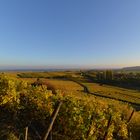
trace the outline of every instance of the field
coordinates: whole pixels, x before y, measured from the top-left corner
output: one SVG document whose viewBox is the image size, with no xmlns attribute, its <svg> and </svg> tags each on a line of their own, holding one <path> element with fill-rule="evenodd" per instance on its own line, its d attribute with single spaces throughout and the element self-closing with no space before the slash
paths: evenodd
<svg viewBox="0 0 140 140">
<path fill-rule="evenodd" d="M 138 90 L 132 90 L 124 88 L 116 87 L 117 86 L 101 85 L 97 83 L 92 82 L 88 82 L 87 84 L 87 79 L 84 78 L 86 77 L 80 76 L 82 75 L 78 72 L 61 72 L 60 73 L 59 76 L 69 75 L 75 80 L 76 80 L 82 84 L 87 87 L 90 93 L 95 93 L 98 95 L 104 96 L 108 98 L 96 96 L 90 94 L 85 93 L 83 87 L 81 86 L 77 83 L 68 79 L 64 80 L 57 78 L 59 79 L 43 79 L 41 80 L 46 81 L 50 83 L 55 86 L 56 89 L 63 90 L 65 93 L 65 95 L 71 96 L 79 98 L 85 98 L 93 100 L 98 100 L 101 104 L 105 104 L 107 103 L 116 107 L 118 111 L 121 110 L 127 114 L 127 118 L 128 120 L 132 110 L 133 109 L 128 109 L 127 104 L 128 104 L 127 102 L 135 103 L 140 104 L 140 91 Z M 133 129 L 133 133 L 137 134 L 136 139 L 140 136 L 138 134 L 140 130 L 140 114 L 139 112 L 135 112 L 131 120 L 130 126 L 136 129 Z M 57 73 L 49 74 L 51 78 L 52 75 L 58 76 L 57 75 L 59 72 Z M 26 78 L 26 81 L 34 80 L 31 77 L 31 79 Z M 117 101 L 118 99 L 121 100 L 126 101 L 126 103 L 118 101 Z M 107 97 L 109 97 L 110 97 L 117 100 L 113 100 Z M 139 107 L 136 107 L 136 109 L 140 109 Z"/>
<path fill-rule="evenodd" d="M 71 93 L 72 92 L 78 94 L 78 93 L 83 94 L 84 89 L 82 86 L 75 82 L 70 79 L 69 77 L 72 77 L 74 80 L 79 82 L 80 80 L 80 83 L 87 87 L 90 93 L 108 98 L 116 99 L 132 103 L 140 104 L 140 91 L 138 90 L 134 90 L 123 88 L 118 87 L 114 86 L 104 85 L 106 84 L 101 85 L 97 83 L 93 82 L 87 82 L 87 78 L 86 80 L 84 76 L 81 76 L 81 73 L 78 71 L 63 71 L 59 72 L 19 72 L 7 72 L 6 75 L 13 77 L 18 77 L 18 79 L 21 79 L 29 83 L 33 83 L 38 78 L 39 78 L 43 81 L 52 84 L 56 89 Z"/>
<path fill-rule="evenodd" d="M 84 83 L 82 84 L 86 85 L 91 93 L 95 93 L 102 96 L 111 97 L 116 99 L 120 99 L 121 100 L 130 102 L 140 104 L 140 91 L 136 90 L 131 90 L 123 88 L 116 87 L 114 86 L 102 85 L 95 83 Z"/>
<path fill-rule="evenodd" d="M 129 116 L 130 117 L 133 110 L 131 103 L 134 104 L 132 103 L 140 104 L 140 91 L 136 90 L 131 90 L 129 89 L 106 85 L 101 85 L 97 83 L 89 82 L 82 76 L 80 72 L 73 71 L 71 72 L 43 72 L 35 73 L 31 72 L 29 73 L 27 72 L 23 74 L 24 73 L 16 73 L 17 72 L 12 73 L 8 72 L 6 75 L 13 78 L 16 78 L 23 81 L 28 83 L 29 84 L 33 83 L 39 78 L 42 82 L 51 84 L 56 90 L 59 95 L 59 93 L 61 94 L 65 97 L 71 97 L 76 101 L 72 103 L 72 106 L 78 105 L 77 108 L 78 109 L 79 104 L 82 100 L 83 105 L 87 104 L 92 107 L 92 104 L 98 106 L 102 111 L 102 108 L 109 106 L 113 111 L 118 112 L 119 112 L 125 116 L 125 121 L 129 120 Z M 140 113 L 139 111 L 135 111 L 128 125 L 131 129 L 131 131 L 133 135 L 134 140 L 136 140 L 140 137 L 139 133 L 140 131 Z M 85 86 L 88 89 L 89 93 L 84 90 Z M 22 74 L 23 77 L 19 76 L 19 74 Z M 126 102 L 121 102 L 120 100 L 124 101 Z M 95 109 L 93 106 L 93 110 Z M 63 114 L 67 116 L 68 115 Z M 100 95 L 98 96 L 95 95 Z"/>
</svg>

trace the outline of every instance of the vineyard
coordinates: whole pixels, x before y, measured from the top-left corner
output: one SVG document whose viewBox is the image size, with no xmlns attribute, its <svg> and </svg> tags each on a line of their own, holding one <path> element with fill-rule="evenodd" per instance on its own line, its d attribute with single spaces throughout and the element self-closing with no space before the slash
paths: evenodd
<svg viewBox="0 0 140 140">
<path fill-rule="evenodd" d="M 56 109 L 57 109 L 60 102 L 62 103 L 53 125 L 49 134 L 48 139 L 59 140 L 108 140 L 119 139 L 123 140 L 132 139 L 136 140 L 140 139 L 139 130 L 140 132 L 140 113 L 135 111 L 130 105 L 113 100 L 108 100 L 103 98 L 99 98 L 93 95 L 89 95 L 82 93 L 84 92 L 82 87 L 74 82 L 70 81 L 56 80 L 48 80 L 47 84 L 39 86 L 32 86 L 30 81 L 25 80 L 18 78 L 6 76 L 5 74 L 2 74 L 0 80 L 0 139 L 5 140 L 21 140 L 25 139 L 32 140 L 40 140 L 45 139 L 46 134 L 50 125 Z M 53 94 L 52 90 L 47 87 L 48 82 L 49 83 L 53 84 L 57 94 Z"/>
<path fill-rule="evenodd" d="M 92 83 L 84 83 L 84 85 L 86 85 L 91 93 L 95 93 L 102 96 L 110 97 L 116 99 L 118 99 L 126 101 L 133 103 L 135 103 L 140 104 L 140 92 L 136 90 L 132 90 L 128 89 L 130 90 L 123 88 L 121 88 L 110 86 L 105 85 L 101 86 L 100 84 Z"/>
</svg>

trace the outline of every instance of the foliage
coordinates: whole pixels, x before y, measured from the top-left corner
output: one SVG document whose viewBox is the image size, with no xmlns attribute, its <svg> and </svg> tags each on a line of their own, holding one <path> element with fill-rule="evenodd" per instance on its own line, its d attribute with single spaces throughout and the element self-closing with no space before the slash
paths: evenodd
<svg viewBox="0 0 140 140">
<path fill-rule="evenodd" d="M 124 110 L 118 109 L 118 105 L 117 107 L 112 104 L 108 104 L 108 102 L 94 98 L 89 98 L 89 96 L 76 97 L 72 96 L 65 96 L 61 90 L 56 91 L 58 95 L 53 95 L 51 90 L 48 90 L 46 85 L 40 86 L 36 86 L 34 87 L 27 83 L 19 80 L 2 76 L 0 80 L 0 98 L 1 102 L 0 107 L 0 139 L 18 139 L 22 134 L 24 138 L 24 129 L 27 125 L 29 128 L 29 136 L 31 140 L 37 140 L 39 136 L 43 137 L 50 122 L 51 117 L 54 110 L 58 102 L 61 100 L 63 103 L 52 130 L 55 134 L 63 136 L 67 139 L 72 139 L 70 140 L 79 139 L 84 139 L 82 140 L 91 139 L 103 139 L 107 131 L 107 135 L 106 139 L 111 140 L 119 138 L 123 140 L 128 138 L 128 133 L 127 116 L 124 112 Z M 107 126 L 109 119 L 111 115 L 111 119 L 109 127 Z"/>
<path fill-rule="evenodd" d="M 93 73 L 93 72 L 86 73 L 86 77 L 87 77 L 93 81 L 96 82 L 100 82 L 98 83 L 113 85 L 127 88 L 134 89 L 139 89 L 140 83 L 140 73 L 138 72 L 126 72 L 114 71 L 110 70 L 106 70 L 104 71 L 98 71 Z"/>
</svg>

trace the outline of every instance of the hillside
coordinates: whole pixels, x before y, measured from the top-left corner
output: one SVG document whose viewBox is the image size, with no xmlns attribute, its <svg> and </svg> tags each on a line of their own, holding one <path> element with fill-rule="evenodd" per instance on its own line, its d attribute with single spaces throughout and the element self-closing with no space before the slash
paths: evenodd
<svg viewBox="0 0 140 140">
<path fill-rule="evenodd" d="M 140 71 L 140 66 L 136 66 L 132 67 L 125 67 L 121 70 L 130 71 Z"/>
<path fill-rule="evenodd" d="M 140 113 L 136 109 L 131 106 L 131 103 L 140 103 L 139 96 L 140 91 L 126 89 L 113 86 L 101 85 L 90 81 L 82 74 L 78 71 L 66 71 L 64 72 L 38 72 L 14 73 L 7 72 L 0 74 L 0 109 L 1 107 L 0 114 L 0 139 L 5 140 L 17 140 L 26 138 L 26 133 L 29 140 L 34 140 L 45 139 L 46 134 L 49 133 L 53 140 L 89 140 L 93 139 L 98 140 L 98 139 L 115 140 L 120 139 L 124 140 L 132 138 L 135 140 L 140 140 L 139 130 L 140 132 Z M 50 122 L 54 117 L 56 113 L 57 114 L 50 132 L 47 131 L 50 126 Z M 57 111 L 58 107 L 59 108 L 58 113 Z"/>
</svg>

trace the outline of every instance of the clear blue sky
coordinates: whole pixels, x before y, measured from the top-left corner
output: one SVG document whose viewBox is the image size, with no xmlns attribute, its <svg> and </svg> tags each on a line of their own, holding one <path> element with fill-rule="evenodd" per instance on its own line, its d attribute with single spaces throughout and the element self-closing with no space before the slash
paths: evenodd
<svg viewBox="0 0 140 140">
<path fill-rule="evenodd" d="M 35 67 L 45 67 L 49 66 L 60 67 L 60 66 L 67 67 L 117 67 L 140 65 L 140 0 L 0 0 L 0 67 L 22 67 L 26 66 Z"/>
</svg>

